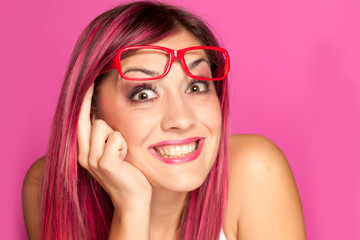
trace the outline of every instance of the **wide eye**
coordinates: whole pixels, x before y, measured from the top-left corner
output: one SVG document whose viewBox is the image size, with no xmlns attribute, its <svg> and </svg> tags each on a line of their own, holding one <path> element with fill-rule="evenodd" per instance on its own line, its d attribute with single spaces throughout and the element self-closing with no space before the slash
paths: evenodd
<svg viewBox="0 0 360 240">
<path fill-rule="evenodd" d="M 152 99 L 157 97 L 156 92 L 155 94 L 153 90 L 143 90 L 137 93 L 133 96 L 132 100 L 137 101 L 144 101 Z"/>
<path fill-rule="evenodd" d="M 209 83 L 205 81 L 198 81 L 193 83 L 192 83 L 188 89 L 187 89 L 186 93 L 190 93 L 195 94 L 203 92 L 206 92 L 207 91 L 209 87 Z"/>
</svg>

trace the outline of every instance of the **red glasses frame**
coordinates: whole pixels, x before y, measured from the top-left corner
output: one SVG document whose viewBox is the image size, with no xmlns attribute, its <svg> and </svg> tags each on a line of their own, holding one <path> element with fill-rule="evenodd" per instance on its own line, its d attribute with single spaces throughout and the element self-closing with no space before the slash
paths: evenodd
<svg viewBox="0 0 360 240">
<path fill-rule="evenodd" d="M 229 53 L 224 49 L 219 47 L 207 46 L 195 46 L 177 50 L 170 49 L 165 47 L 150 45 L 140 45 L 136 46 L 132 46 L 126 47 L 119 49 L 117 53 L 108 66 L 101 72 L 104 73 L 113 69 L 117 69 L 122 78 L 129 80 L 139 81 L 150 80 L 154 80 L 162 78 L 168 74 L 171 68 L 173 62 L 175 59 L 179 59 L 185 72 L 189 77 L 200 80 L 214 81 L 215 80 L 222 80 L 226 78 L 228 74 L 230 66 Z M 154 77 L 150 77 L 145 79 L 131 78 L 126 76 L 122 73 L 120 59 L 121 54 L 125 51 L 132 50 L 141 49 L 145 49 L 143 48 L 149 49 L 153 49 L 165 51 L 169 54 L 169 62 L 166 69 L 164 73 L 158 76 Z M 186 51 L 197 50 L 197 49 L 210 50 L 215 50 L 220 52 L 224 54 L 225 58 L 224 69 L 224 75 L 221 77 L 213 78 L 209 78 L 199 77 L 192 74 L 188 69 L 186 65 L 184 55 Z"/>
</svg>

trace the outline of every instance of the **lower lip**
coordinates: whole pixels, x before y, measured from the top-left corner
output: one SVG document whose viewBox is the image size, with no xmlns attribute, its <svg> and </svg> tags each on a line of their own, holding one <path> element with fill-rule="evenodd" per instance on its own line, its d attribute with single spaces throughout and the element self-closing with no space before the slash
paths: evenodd
<svg viewBox="0 0 360 240">
<path fill-rule="evenodd" d="M 166 158 L 158 154 L 157 153 L 154 149 L 151 149 L 151 154 L 161 161 L 167 164 L 179 164 L 189 162 L 195 160 L 200 154 L 201 153 L 204 142 L 204 139 L 200 139 L 199 142 L 197 149 L 195 152 L 191 153 L 181 157 L 170 158 Z"/>
</svg>

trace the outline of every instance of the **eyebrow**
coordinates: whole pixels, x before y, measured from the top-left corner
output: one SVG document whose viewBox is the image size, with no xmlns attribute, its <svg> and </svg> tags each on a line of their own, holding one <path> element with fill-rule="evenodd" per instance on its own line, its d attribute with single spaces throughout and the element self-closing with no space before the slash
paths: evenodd
<svg viewBox="0 0 360 240">
<path fill-rule="evenodd" d="M 194 68 L 200 64 L 201 62 L 205 62 L 209 64 L 209 63 L 205 58 L 201 58 L 197 60 L 188 65 L 187 66 L 188 70 L 190 70 Z"/>
<path fill-rule="evenodd" d="M 131 68 L 122 73 L 125 75 L 129 72 L 141 72 L 149 76 L 157 76 L 161 75 L 157 72 L 141 68 Z"/>
</svg>

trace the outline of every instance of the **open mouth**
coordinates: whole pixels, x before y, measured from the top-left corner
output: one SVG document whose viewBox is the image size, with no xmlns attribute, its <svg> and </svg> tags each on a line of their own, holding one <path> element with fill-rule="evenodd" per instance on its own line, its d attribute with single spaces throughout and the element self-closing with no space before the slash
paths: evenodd
<svg viewBox="0 0 360 240">
<path fill-rule="evenodd" d="M 177 145 L 167 145 L 157 146 L 153 147 L 153 148 L 157 154 L 165 158 L 176 158 L 183 157 L 190 154 L 195 152 L 198 148 L 200 139 L 195 141 L 187 144 Z"/>
<path fill-rule="evenodd" d="M 150 152 L 154 157 L 163 162 L 169 164 L 177 164 L 184 163 L 192 161 L 196 159 L 200 156 L 204 144 L 205 138 L 201 137 L 193 137 L 189 138 L 180 140 L 170 140 L 157 143 L 149 147 Z"/>
</svg>

